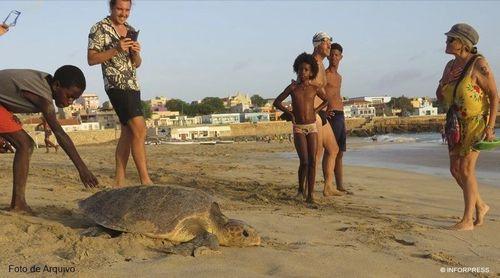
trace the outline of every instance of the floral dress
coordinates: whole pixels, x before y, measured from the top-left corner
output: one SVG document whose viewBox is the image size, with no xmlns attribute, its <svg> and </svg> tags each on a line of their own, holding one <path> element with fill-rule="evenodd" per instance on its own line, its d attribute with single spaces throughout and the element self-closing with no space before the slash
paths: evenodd
<svg viewBox="0 0 500 278">
<path fill-rule="evenodd" d="M 453 148 L 452 152 L 459 154 L 461 156 L 465 156 L 474 150 L 473 145 L 477 142 L 483 139 L 485 128 L 487 124 L 489 111 L 490 109 L 488 96 L 485 94 L 479 86 L 473 83 L 471 75 L 472 70 L 469 71 L 458 85 L 455 98 L 453 101 L 453 92 L 457 81 L 449 83 L 443 86 L 442 90 L 443 94 L 443 103 L 446 110 L 450 107 L 452 103 L 455 103 L 458 108 L 458 116 L 461 127 L 461 139 L 459 144 Z M 473 65 L 469 68 L 472 69 Z"/>
</svg>

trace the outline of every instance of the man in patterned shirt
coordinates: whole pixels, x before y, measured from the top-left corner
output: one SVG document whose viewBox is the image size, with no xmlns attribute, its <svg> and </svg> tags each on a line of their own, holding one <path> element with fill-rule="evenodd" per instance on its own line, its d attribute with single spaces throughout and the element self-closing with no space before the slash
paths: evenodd
<svg viewBox="0 0 500 278">
<path fill-rule="evenodd" d="M 140 54 L 141 49 L 135 29 L 126 22 L 131 10 L 132 0 L 109 0 L 110 15 L 97 23 L 92 27 L 89 34 L 88 53 L 87 57 L 89 65 L 101 64 L 104 81 L 105 89 L 112 105 L 120 120 L 121 126 L 121 134 L 117 146 L 115 155 L 116 159 L 115 187 L 124 187 L 126 166 L 131 151 L 142 184 L 144 185 L 152 183 L 147 171 L 145 146 L 146 128 L 140 97 L 140 90 L 136 76 L 136 70 L 141 64 L 142 60 Z M 135 37 L 128 35 L 135 33 Z"/>
</svg>

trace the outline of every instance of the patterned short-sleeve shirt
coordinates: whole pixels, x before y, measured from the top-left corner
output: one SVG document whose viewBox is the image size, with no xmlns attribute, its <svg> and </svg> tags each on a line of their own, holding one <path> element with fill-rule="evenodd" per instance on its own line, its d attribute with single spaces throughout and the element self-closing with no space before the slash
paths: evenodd
<svg viewBox="0 0 500 278">
<path fill-rule="evenodd" d="M 136 69 L 132 62 L 129 54 L 125 52 L 120 52 L 109 60 L 108 60 L 101 64 L 105 87 L 106 90 L 114 88 L 114 89 L 131 90 L 140 91 L 136 75 Z M 109 16 L 92 26 L 90 30 L 88 44 L 88 49 L 102 52 L 117 47 L 121 38 L 113 26 Z M 135 31 L 133 27 L 125 23 L 127 29 Z"/>
</svg>

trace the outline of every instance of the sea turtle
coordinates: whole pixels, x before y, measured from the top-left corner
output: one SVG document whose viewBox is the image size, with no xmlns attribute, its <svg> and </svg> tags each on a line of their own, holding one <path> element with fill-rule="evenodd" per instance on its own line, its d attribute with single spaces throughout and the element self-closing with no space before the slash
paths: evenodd
<svg viewBox="0 0 500 278">
<path fill-rule="evenodd" d="M 154 185 L 152 186 L 135 186 L 101 191 L 79 202 L 79 206 L 87 216 L 103 227 L 118 231 L 142 234 L 150 237 L 166 239 L 174 243 L 185 243 L 172 248 L 169 252 L 187 255 L 194 255 L 197 249 L 204 246 L 214 250 L 218 249 L 218 245 L 243 247 L 260 245 L 260 237 L 254 228 L 242 221 L 228 218 L 221 212 L 218 204 L 212 196 L 198 189 L 172 185 Z"/>
</svg>

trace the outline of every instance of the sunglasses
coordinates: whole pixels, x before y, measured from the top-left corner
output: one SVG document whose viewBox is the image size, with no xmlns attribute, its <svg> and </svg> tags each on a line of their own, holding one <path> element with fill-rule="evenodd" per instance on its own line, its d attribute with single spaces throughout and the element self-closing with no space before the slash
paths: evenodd
<svg viewBox="0 0 500 278">
<path fill-rule="evenodd" d="M 449 37 L 446 39 L 446 43 L 448 44 L 453 42 L 458 39 L 455 38 L 453 37 Z"/>
</svg>

